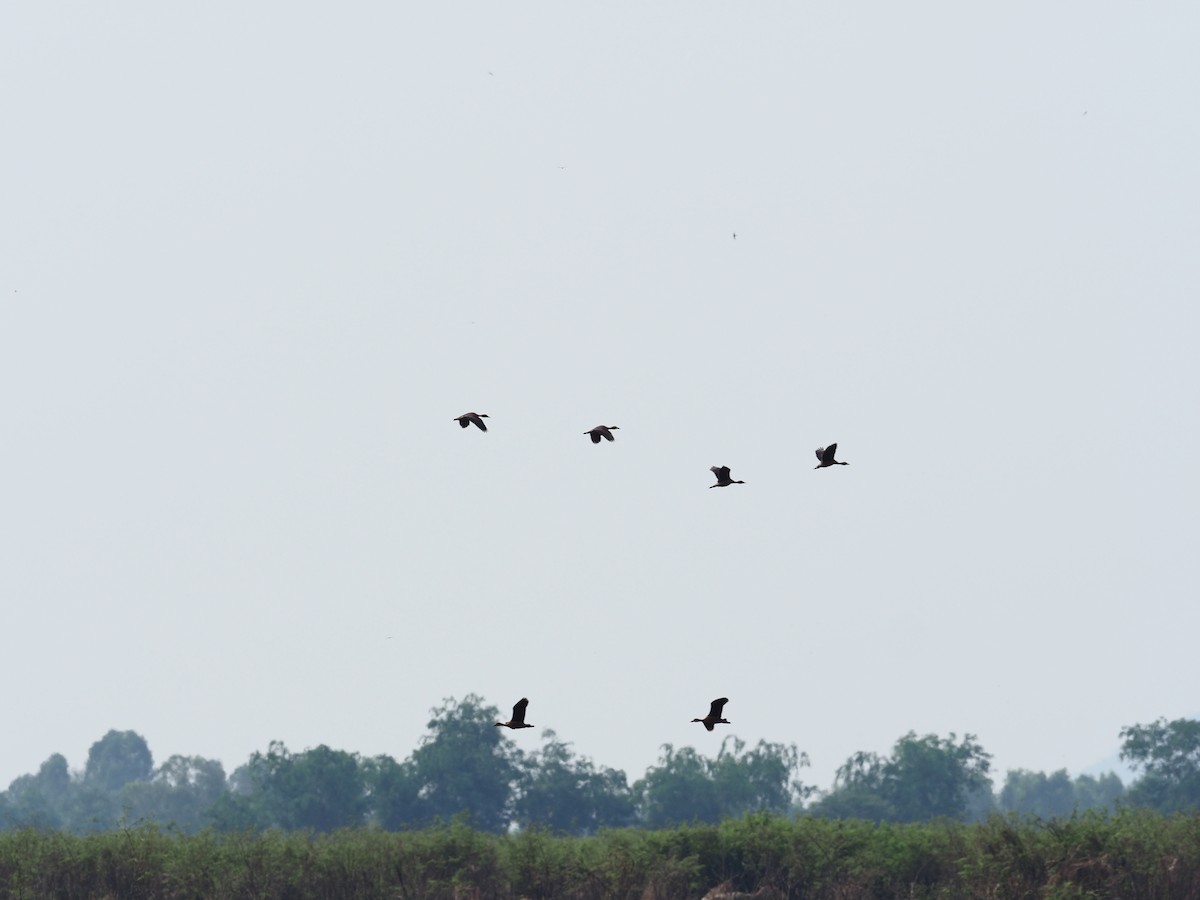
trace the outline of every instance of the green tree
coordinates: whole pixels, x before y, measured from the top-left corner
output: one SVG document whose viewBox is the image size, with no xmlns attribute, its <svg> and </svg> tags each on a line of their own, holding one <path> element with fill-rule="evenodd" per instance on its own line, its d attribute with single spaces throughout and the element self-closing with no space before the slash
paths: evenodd
<svg viewBox="0 0 1200 900">
<path fill-rule="evenodd" d="M 380 755 L 363 762 L 363 774 L 372 822 L 385 830 L 397 831 L 428 819 L 428 808 L 420 796 L 421 782 L 411 760 L 399 764 L 392 756 Z"/>
<path fill-rule="evenodd" d="M 1162 718 L 1148 725 L 1134 725 L 1122 729 L 1120 733 L 1123 743 L 1120 756 L 1141 774 L 1125 795 L 1128 803 L 1150 807 L 1164 813 L 1200 809 L 1200 720 L 1180 719 L 1169 722 Z"/>
<path fill-rule="evenodd" d="M 270 825 L 286 829 L 309 829 L 319 832 L 363 825 L 367 809 L 366 788 L 356 754 L 333 750 L 324 745 L 296 754 L 291 754 L 283 743 L 275 741 L 270 744 L 266 754 L 256 752 L 246 765 L 246 776 L 250 784 L 250 802 L 241 808 L 224 806 L 215 811 L 218 815 L 244 813 L 246 819 L 261 821 L 265 818 Z"/>
<path fill-rule="evenodd" d="M 959 743 L 952 732 L 947 740 L 931 734 L 918 739 L 913 731 L 895 744 L 889 765 L 888 794 L 899 822 L 914 822 L 942 816 L 961 819 L 966 817 L 972 795 L 982 790 L 991 791 L 991 783 L 988 773 L 990 766 L 990 754 L 985 753 L 972 735 L 965 735 Z"/>
<path fill-rule="evenodd" d="M 43 763 L 37 774 L 20 776 L 11 783 L 5 797 L 7 827 L 17 827 L 60 828 L 67 824 L 67 819 L 72 803 L 73 785 L 66 759 L 60 754 L 55 753 Z"/>
<path fill-rule="evenodd" d="M 479 830 L 506 831 L 512 817 L 515 784 L 521 775 L 523 752 L 494 723 L 499 720 L 499 711 L 471 693 L 460 701 L 449 698 L 432 711 L 428 734 L 406 762 L 398 766 L 371 765 L 370 780 L 375 817 L 389 827 L 416 826 L 464 815 Z"/>
<path fill-rule="evenodd" d="M 119 824 L 119 809 L 115 794 L 85 780 L 77 785 L 70 795 L 70 801 L 64 815 L 64 827 L 79 833 L 95 833 L 111 830 Z"/>
<path fill-rule="evenodd" d="M 785 813 L 813 792 L 796 778 L 800 769 L 809 765 L 808 757 L 793 745 L 761 741 L 748 751 L 744 742 L 730 735 L 723 740 L 711 772 L 727 815 L 740 816 L 750 812 L 768 812 Z"/>
<path fill-rule="evenodd" d="M 226 780 L 223 767 L 219 761 L 176 755 L 171 757 L 156 770 L 148 782 L 132 782 L 122 789 L 119 801 L 126 822 L 148 821 L 171 826 L 186 832 L 198 831 L 209 822 L 208 811 L 225 792 Z"/>
<path fill-rule="evenodd" d="M 634 783 L 633 790 L 638 806 L 640 822 L 647 828 L 662 828 L 681 823 L 696 822 L 714 823 L 720 821 L 722 810 L 715 783 L 711 775 L 711 762 L 691 747 L 684 747 L 678 751 L 670 744 L 663 744 L 658 765 L 649 768 L 642 779 Z"/>
<path fill-rule="evenodd" d="M 829 817 L 850 815 L 880 821 L 913 822 L 942 817 L 964 820 L 980 813 L 990 805 L 991 781 L 988 776 L 990 757 L 969 733 L 960 742 L 954 733 L 944 739 L 932 734 L 918 738 L 913 731 L 896 741 L 890 758 L 868 753 L 856 753 L 838 771 L 833 790 L 812 807 L 812 814 Z"/>
<path fill-rule="evenodd" d="M 1078 810 L 1097 808 L 1113 808 L 1116 800 L 1123 791 L 1123 785 L 1115 773 L 1107 773 L 1099 778 L 1082 774 L 1072 781 L 1065 769 L 1049 774 L 1018 769 L 1009 771 L 998 797 L 998 806 L 1002 811 L 1045 819 L 1068 817 Z"/>
<path fill-rule="evenodd" d="M 72 786 L 72 780 L 67 761 L 62 754 L 56 753 L 43 762 L 36 777 L 40 787 L 51 802 L 57 805 L 64 803 L 68 799 Z"/>
<path fill-rule="evenodd" d="M 289 806 L 292 817 L 290 827 L 326 831 L 363 824 L 367 808 L 365 788 L 357 754 L 333 750 L 325 745 L 320 745 L 293 757 L 287 769 L 287 788 L 292 800 Z"/>
<path fill-rule="evenodd" d="M 1077 776 L 1074 783 L 1074 789 L 1076 804 L 1079 809 L 1105 808 L 1115 809 L 1125 790 L 1124 784 L 1116 773 L 1110 771 L 1098 777 L 1087 775 Z"/>
<path fill-rule="evenodd" d="M 554 730 L 546 729 L 542 734 L 544 744 L 540 749 L 526 756 L 522 764 L 515 806 L 515 819 L 522 827 L 541 826 L 557 832 L 585 835 L 605 827 L 621 827 L 633 824 L 634 804 L 625 773 L 614 769 L 597 770 L 590 759 L 577 757 L 570 751 L 570 744 L 558 740 Z"/>
<path fill-rule="evenodd" d="M 810 793 L 796 778 L 799 769 L 808 764 L 807 757 L 793 746 L 760 741 L 753 750 L 745 751 L 745 743 L 730 735 L 725 738 L 715 759 L 703 757 L 689 746 L 678 751 L 670 744 L 663 745 L 659 764 L 649 769 L 633 787 L 641 823 L 648 827 L 657 828 L 688 822 L 714 822 L 756 811 L 789 812 L 797 801 Z"/>
<path fill-rule="evenodd" d="M 1059 770 L 1048 776 L 1043 772 L 1018 769 L 1008 771 L 998 798 L 999 808 L 1004 811 L 1046 819 L 1069 816 L 1075 809 L 1076 804 L 1074 786 L 1066 770 Z"/>
<path fill-rule="evenodd" d="M 110 731 L 90 747 L 83 780 L 87 785 L 112 794 L 131 782 L 149 780 L 153 767 L 152 755 L 144 738 L 132 731 Z"/>
<path fill-rule="evenodd" d="M 205 821 L 222 831 L 236 831 L 261 830 L 271 827 L 272 823 L 262 796 L 251 777 L 250 762 L 234 770 L 227 779 L 226 789 L 203 814 Z"/>
<path fill-rule="evenodd" d="M 836 772 L 832 790 L 808 808 L 811 814 L 825 818 L 863 819 L 873 821 L 886 821 L 895 818 L 894 808 L 887 798 L 886 784 L 888 759 L 875 753 L 860 751 L 851 756 Z"/>
</svg>

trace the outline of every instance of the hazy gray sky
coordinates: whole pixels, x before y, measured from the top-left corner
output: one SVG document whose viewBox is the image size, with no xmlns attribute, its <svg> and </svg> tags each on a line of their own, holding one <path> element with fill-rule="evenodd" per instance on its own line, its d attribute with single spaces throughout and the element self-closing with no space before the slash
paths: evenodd
<svg viewBox="0 0 1200 900">
<path fill-rule="evenodd" d="M 108 728 L 137 729 L 160 761 L 175 752 L 220 758 L 230 770 L 273 740 L 406 757 L 441 699 L 475 692 L 504 709 L 527 694 L 535 730 L 511 738 L 533 748 L 544 725 L 597 761 L 640 776 L 666 742 L 715 751 L 723 734 L 796 743 L 814 762 L 805 779 L 823 786 L 853 751 L 886 750 L 906 731 L 974 733 L 1004 769 L 1081 769 L 1116 750 L 1122 725 L 1198 713 L 1197 353 L 1200 222 L 1200 7 L 1193 3 L 865 4 L 691 1 L 575 4 L 19 3 L 0 15 L 0 506 L 3 718 L 0 787 L 60 751 L 77 767 Z M 688 721 L 724 694 L 731 728 L 711 736 Z M 815 448 L 834 440 L 849 466 L 813 472 Z M 593 446 L 582 432 L 597 424 L 620 425 L 616 443 Z M 490 413 L 487 435 L 451 421 L 467 409 Z M 715 463 L 747 484 L 708 491 Z"/>
</svg>

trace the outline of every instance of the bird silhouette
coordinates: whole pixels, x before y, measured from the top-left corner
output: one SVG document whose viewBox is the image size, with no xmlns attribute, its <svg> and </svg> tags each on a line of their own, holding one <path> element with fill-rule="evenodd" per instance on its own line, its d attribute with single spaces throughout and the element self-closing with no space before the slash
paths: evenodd
<svg viewBox="0 0 1200 900">
<path fill-rule="evenodd" d="M 820 463 L 814 468 L 817 469 L 834 465 L 847 465 L 849 463 L 835 460 L 834 457 L 837 447 L 837 443 L 833 443 L 826 447 L 817 449 L 815 453 Z"/>
<path fill-rule="evenodd" d="M 512 717 L 508 722 L 496 722 L 494 726 L 501 727 L 506 727 L 511 729 L 532 728 L 534 726 L 525 722 L 525 716 L 529 701 L 527 698 L 522 698 L 513 706 Z"/>
<path fill-rule="evenodd" d="M 733 484 L 744 484 L 744 481 L 731 479 L 729 466 L 713 466 L 709 468 L 714 474 L 717 479 L 717 484 L 711 485 L 708 488 L 724 487 Z"/>
<path fill-rule="evenodd" d="M 485 432 L 488 430 L 486 425 L 481 419 L 490 417 L 486 414 L 480 414 L 473 412 L 469 412 L 455 418 L 463 429 L 467 428 L 472 422 L 481 430 Z"/>
<path fill-rule="evenodd" d="M 598 444 L 602 437 L 610 442 L 616 440 L 611 431 L 619 430 L 619 426 L 608 426 L 600 425 L 583 434 L 590 435 L 591 440 L 594 444 Z"/>
<path fill-rule="evenodd" d="M 707 731 L 712 732 L 716 724 L 730 724 L 728 720 L 722 717 L 723 708 L 728 701 L 728 698 L 723 698 L 714 699 L 711 703 L 709 712 L 705 718 L 694 718 L 691 722 L 699 722 L 703 724 Z"/>
</svg>

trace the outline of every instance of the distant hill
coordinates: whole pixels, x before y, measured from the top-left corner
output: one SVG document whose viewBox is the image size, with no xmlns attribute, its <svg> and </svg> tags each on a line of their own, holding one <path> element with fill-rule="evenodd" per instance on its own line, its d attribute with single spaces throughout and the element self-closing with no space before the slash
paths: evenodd
<svg viewBox="0 0 1200 900">
<path fill-rule="evenodd" d="M 1128 764 L 1120 758 L 1119 751 L 1081 770 L 1078 774 L 1084 774 L 1096 777 L 1113 771 L 1121 780 L 1125 786 L 1129 787 L 1136 777 L 1134 770 L 1130 768 Z"/>
</svg>

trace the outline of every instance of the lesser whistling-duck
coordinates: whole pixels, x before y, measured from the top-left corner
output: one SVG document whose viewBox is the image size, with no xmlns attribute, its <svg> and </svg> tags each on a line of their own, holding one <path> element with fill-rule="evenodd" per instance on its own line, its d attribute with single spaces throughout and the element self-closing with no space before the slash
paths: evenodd
<svg viewBox="0 0 1200 900">
<path fill-rule="evenodd" d="M 691 722 L 701 722 L 708 731 L 713 731 L 715 724 L 730 724 L 728 720 L 722 717 L 723 708 L 728 701 L 725 697 L 712 700 L 708 715 L 703 718 L 694 718 Z"/>
<path fill-rule="evenodd" d="M 481 430 L 486 432 L 488 430 L 486 425 L 481 419 L 489 417 L 487 414 L 481 414 L 473 412 L 469 412 L 455 418 L 459 423 L 462 428 L 467 428 L 469 424 L 474 424 Z"/>
<path fill-rule="evenodd" d="M 512 717 L 508 722 L 496 722 L 494 726 L 501 727 L 506 727 L 511 729 L 532 728 L 534 726 L 525 722 L 525 716 L 529 701 L 527 698 L 522 698 L 513 706 Z"/>
<path fill-rule="evenodd" d="M 724 487 L 733 484 L 744 484 L 744 481 L 731 479 L 730 470 L 729 466 L 713 466 L 709 468 L 717 478 L 717 484 L 710 485 L 709 488 Z"/>
<path fill-rule="evenodd" d="M 583 434 L 590 435 L 591 440 L 594 444 L 598 444 L 602 437 L 610 442 L 616 440 L 611 432 L 619 429 L 619 426 L 608 426 L 600 425 Z"/>
<path fill-rule="evenodd" d="M 849 463 L 835 460 L 834 457 L 837 447 L 837 443 L 833 443 L 826 447 L 816 449 L 816 455 L 819 461 L 819 465 L 815 469 L 837 465 L 847 465 Z"/>
</svg>

